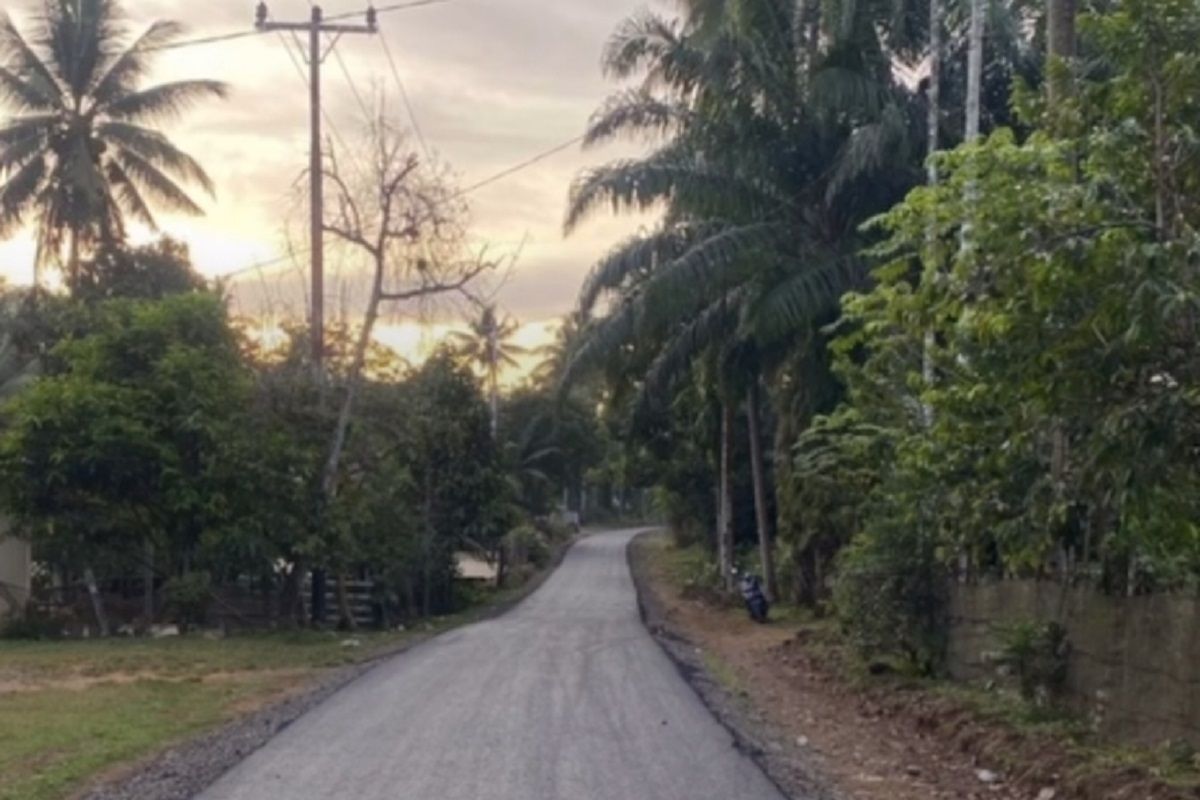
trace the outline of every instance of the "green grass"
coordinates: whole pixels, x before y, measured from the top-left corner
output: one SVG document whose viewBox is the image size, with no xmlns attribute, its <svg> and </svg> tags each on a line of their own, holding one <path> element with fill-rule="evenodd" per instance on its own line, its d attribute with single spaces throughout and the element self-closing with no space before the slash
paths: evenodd
<svg viewBox="0 0 1200 800">
<path fill-rule="evenodd" d="M 370 653 L 403 639 L 403 634 L 353 634 L 306 631 L 286 634 L 239 636 L 216 641 L 194 636 L 159 639 L 125 639 L 35 642 L 0 642 L 0 682 L 12 677 L 52 678 L 69 675 L 98 676 L 114 673 L 154 672 L 166 677 L 179 677 L 223 671 L 235 671 L 333 667 L 362 659 L 362 649 Z M 363 643 L 361 648 L 344 647 L 341 642 L 353 638 Z"/>
<path fill-rule="evenodd" d="M 0 743 L 0 800 L 57 800 L 88 779 L 121 763 L 138 759 L 166 743 L 210 727 L 228 718 L 236 701 L 265 688 L 266 681 L 246 681 L 230 684 L 172 683 L 158 681 L 142 681 L 134 684 L 93 686 L 85 690 L 48 690 L 17 694 L 0 699 L 0 729 L 9 732 Z"/>
<path fill-rule="evenodd" d="M 325 670 L 368 658 L 414 634 L 355 634 L 359 647 L 345 647 L 346 634 L 308 632 L 211 640 L 196 636 L 153 640 L 98 640 L 71 642 L 0 642 L 0 687 L 20 689 L 0 695 L 0 796 L 0 800 L 59 800 L 99 774 L 152 753 L 170 743 L 232 719 L 252 705 L 299 684 Z"/>
</svg>

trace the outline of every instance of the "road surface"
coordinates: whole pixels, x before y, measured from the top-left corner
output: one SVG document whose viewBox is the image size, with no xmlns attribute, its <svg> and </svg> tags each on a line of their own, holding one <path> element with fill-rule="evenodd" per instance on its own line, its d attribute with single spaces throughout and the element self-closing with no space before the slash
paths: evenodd
<svg viewBox="0 0 1200 800">
<path fill-rule="evenodd" d="M 644 800 L 783 800 L 780 794 L 752 762 L 732 746 L 731 736 L 712 717 L 641 624 L 624 550 L 634 531 L 619 531 L 588 537 L 572 548 L 562 565 L 536 593 L 503 617 L 445 634 L 380 666 L 309 712 L 203 793 L 202 800 Z"/>
</svg>

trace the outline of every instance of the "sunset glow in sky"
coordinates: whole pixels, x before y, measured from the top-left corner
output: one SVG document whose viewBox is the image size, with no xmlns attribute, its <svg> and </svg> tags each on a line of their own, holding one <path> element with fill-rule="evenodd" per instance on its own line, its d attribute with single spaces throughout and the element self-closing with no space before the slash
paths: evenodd
<svg viewBox="0 0 1200 800">
<path fill-rule="evenodd" d="M 440 4 L 380 15 L 380 34 L 390 45 L 426 141 L 466 187 L 581 134 L 590 115 L 615 86 L 601 74 L 599 63 L 604 42 L 621 19 L 646 5 L 646 0 L 450 0 Z M 203 219 L 160 217 L 163 230 L 189 243 L 195 264 L 208 276 L 224 275 L 284 253 L 285 228 L 304 241 L 304 208 L 294 186 L 308 160 L 308 97 L 306 81 L 288 55 L 297 45 L 275 33 L 160 53 L 151 82 L 209 77 L 229 83 L 232 91 L 228 101 L 207 103 L 163 131 L 203 164 L 215 181 L 217 196 L 202 203 L 209 213 Z M 584 153 L 575 147 L 470 195 L 472 246 L 488 245 L 490 253 L 512 252 L 524 242 L 516 267 L 496 292 L 501 309 L 530 326 L 520 337 L 527 342 L 544 336 L 545 323 L 570 309 L 583 276 L 595 258 L 649 219 L 599 217 L 565 240 L 560 227 L 569 184 L 580 169 L 634 150 L 632 146 Z M 254 2 L 238 0 L 125 0 L 124 7 L 136 31 L 155 19 L 174 19 L 188 25 L 187 39 L 247 30 L 253 27 Z M 243 313 L 279 316 L 305 314 L 305 263 L 276 265 L 236 283 L 234 299 Z M 368 36 L 350 36 L 337 47 L 362 97 L 383 93 L 397 114 L 404 109 L 380 41 Z M 365 116 L 336 57 L 327 59 L 323 84 L 327 109 L 343 139 L 354 142 Z M 29 282 L 33 244 L 23 236 L 0 244 L 0 270 L 12 282 Z M 438 335 L 396 318 L 381 336 L 405 350 Z M 272 0 L 268 4 L 273 20 L 306 20 L 310 13 L 307 0 Z M 326 300 L 330 315 L 355 313 L 355 297 L 331 279 Z M 4 5 L 23 31 L 32 32 L 36 0 L 14 0 Z M 366 0 L 325 0 L 326 16 L 365 9 Z"/>
</svg>

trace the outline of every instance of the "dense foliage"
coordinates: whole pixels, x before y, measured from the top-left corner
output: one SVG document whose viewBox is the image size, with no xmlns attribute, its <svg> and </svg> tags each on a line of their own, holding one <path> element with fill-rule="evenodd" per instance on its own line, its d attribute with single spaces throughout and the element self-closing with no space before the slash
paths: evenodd
<svg viewBox="0 0 1200 800">
<path fill-rule="evenodd" d="M 531 551 L 527 543 L 511 565 L 509 530 L 534 531 L 539 555 L 549 546 L 547 520 L 561 496 L 598 458 L 593 418 L 570 402 L 560 404 L 550 389 L 526 391 L 504 402 L 504 437 L 494 438 L 486 389 L 455 351 L 442 351 L 415 368 L 381 345 L 370 346 L 356 410 L 331 494 L 321 487 L 337 410 L 332 400 L 351 380 L 356 332 L 337 325 L 329 331 L 325 380 L 318 383 L 308 360 L 307 331 L 291 329 L 282 345 L 269 348 L 248 337 L 228 315 L 225 301 L 192 272 L 185 247 L 165 241 L 141 249 L 107 249 L 83 262 L 73 296 L 10 293 L 3 318 L 9 371 L 0 435 L 0 498 L 14 532 L 29 538 L 59 601 L 75 596 L 84 585 L 146 603 L 138 615 L 146 622 L 164 614 L 183 623 L 203 622 L 210 609 L 233 621 L 266 602 L 276 619 L 298 621 L 306 616 L 304 577 L 316 569 L 339 588 L 337 608 L 325 609 L 329 623 L 354 618 L 341 584 L 351 579 L 370 580 L 372 604 L 383 621 L 450 611 L 465 600 L 456 589 L 457 554 L 464 551 L 522 571 Z"/>
<path fill-rule="evenodd" d="M 780 551 L 781 590 L 822 606 L 830 600 L 864 651 L 899 655 L 932 670 L 940 654 L 946 586 L 952 578 L 1030 576 L 1092 581 L 1123 594 L 1195 585 L 1200 574 L 1196 344 L 1198 121 L 1200 11 L 1181 0 L 1133 0 L 1096 4 L 1078 16 L 1079 44 L 1044 57 L 1044 9 L 1017 3 L 991 5 L 980 111 L 984 139 L 959 146 L 964 107 L 965 24 L 959 11 L 881 4 L 683 3 L 679 20 L 635 16 L 614 35 L 607 66 L 617 76 L 645 75 L 644 85 L 617 95 L 593 120 L 591 140 L 630 130 L 665 142 L 651 156 L 584 174 L 573 191 L 570 224 L 598 206 L 666 208 L 663 230 L 622 245 L 598 264 L 580 293 L 583 312 L 609 305 L 584 331 L 568 378 L 603 376 L 611 411 L 628 433 L 628 453 L 657 464 L 650 477 L 676 530 L 705 538 L 723 561 L 731 525 L 742 543 L 754 527 Z M 936 53 L 942 91 L 934 107 L 929 82 L 894 78 L 928 70 L 931 23 L 947 29 L 951 47 Z M 730 436 L 741 409 L 755 442 L 776 445 L 766 464 Z M 766 473 L 773 499 L 746 490 Z M 930 140 L 942 150 L 922 169 Z"/>
</svg>

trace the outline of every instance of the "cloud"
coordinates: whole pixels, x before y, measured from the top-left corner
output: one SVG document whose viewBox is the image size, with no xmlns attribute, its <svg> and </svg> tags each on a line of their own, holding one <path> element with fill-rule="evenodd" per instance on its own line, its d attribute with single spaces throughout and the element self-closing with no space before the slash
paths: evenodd
<svg viewBox="0 0 1200 800">
<path fill-rule="evenodd" d="M 591 113 L 614 87 L 601 75 L 599 62 L 605 40 L 620 20 L 645 5 L 645 0 L 451 0 L 444 4 L 382 15 L 380 24 L 426 139 L 466 186 L 581 133 Z M 227 102 L 206 104 L 166 130 L 203 163 L 216 181 L 216 199 L 204 203 L 209 215 L 202 219 L 163 218 L 164 228 L 188 241 L 200 269 L 214 276 L 279 254 L 289 220 L 298 232 L 303 226 L 303 206 L 293 186 L 306 167 L 308 144 L 308 98 L 305 81 L 287 55 L 296 46 L 287 36 L 265 35 L 162 53 L 153 80 L 210 77 L 228 82 L 234 91 Z M 561 232 L 564 202 L 573 175 L 607 156 L 571 150 L 471 196 L 474 239 L 494 240 L 501 250 L 529 238 L 516 272 L 498 294 L 507 311 L 524 320 L 545 319 L 568 311 L 588 266 L 606 249 L 647 219 L 600 220 L 565 241 Z M 342 66 L 365 101 L 384 91 L 397 114 L 403 109 L 382 43 L 369 36 L 345 36 L 338 44 L 341 62 L 331 55 L 325 63 L 323 87 L 328 111 L 341 138 L 355 140 L 364 116 Z M 195 37 L 250 29 L 254 4 L 240 0 L 124 0 L 134 27 L 158 18 L 179 19 Z M 287 295 L 290 308 L 304 309 L 304 280 L 287 278 L 271 289 L 239 287 L 244 307 L 266 302 L 265 294 Z M 12 278 L 27 276 L 28 238 L 0 245 L 0 267 Z M 270 0 L 272 18 L 303 20 L 309 5 L 301 0 Z M 358 0 L 326 0 L 327 15 L 366 4 Z M 17 19 L 25 25 L 31 16 L 18 10 Z M 608 155 L 633 151 L 628 147 L 607 151 Z"/>
</svg>

